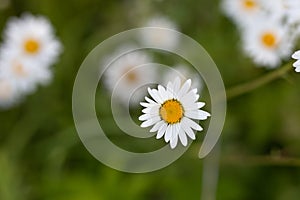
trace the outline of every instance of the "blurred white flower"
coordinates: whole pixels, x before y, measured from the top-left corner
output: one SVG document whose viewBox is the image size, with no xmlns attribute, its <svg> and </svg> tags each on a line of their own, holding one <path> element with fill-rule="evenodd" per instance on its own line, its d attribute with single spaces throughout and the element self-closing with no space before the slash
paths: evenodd
<svg viewBox="0 0 300 200">
<path fill-rule="evenodd" d="M 243 27 L 250 23 L 262 12 L 263 8 L 263 2 L 260 0 L 223 0 L 222 3 L 222 8 L 227 16 L 231 18 L 238 26 Z"/>
<path fill-rule="evenodd" d="M 197 88 L 200 94 L 203 86 L 201 77 L 196 73 L 192 73 L 188 66 L 182 64 L 178 64 L 180 65 L 177 65 L 172 68 L 168 68 L 163 77 L 163 85 L 167 85 L 170 80 L 174 79 L 174 77 L 179 77 L 181 80 L 181 82 L 185 82 L 186 80 L 191 79 L 192 80 L 192 84 L 191 87 L 193 88 Z"/>
<path fill-rule="evenodd" d="M 35 91 L 38 85 L 44 85 L 50 82 L 52 75 L 50 65 L 54 63 L 62 50 L 62 46 L 55 36 L 54 31 L 49 21 L 44 17 L 35 17 L 29 14 L 25 14 L 20 18 L 13 18 L 8 21 L 6 29 L 4 30 L 3 39 L 3 43 L 0 49 L 0 68 L 1 94 L 0 107 L 8 108 L 18 102 L 19 99 L 26 95 Z"/>
<path fill-rule="evenodd" d="M 203 129 L 199 124 L 191 119 L 200 120 L 206 120 L 210 115 L 207 111 L 199 110 L 206 104 L 202 102 L 198 102 L 199 96 L 197 93 L 197 89 L 190 90 L 191 84 L 191 79 L 187 80 L 181 87 L 181 82 L 178 76 L 174 81 L 168 83 L 166 89 L 162 86 L 158 84 L 158 89 L 152 89 L 148 88 L 148 91 L 153 100 L 145 96 L 146 102 L 142 102 L 141 105 L 145 107 L 142 111 L 144 114 L 139 117 L 139 121 L 144 121 L 141 125 L 141 127 L 146 127 L 153 126 L 150 132 L 158 132 L 155 138 L 159 139 L 164 136 L 165 142 L 169 142 L 172 149 L 176 147 L 179 139 L 184 146 L 188 145 L 187 136 L 194 140 L 195 136 L 194 130 L 198 131 L 202 131 Z"/>
<path fill-rule="evenodd" d="M 286 58 L 291 54 L 293 46 L 293 42 L 292 38 L 289 38 L 289 31 L 287 26 L 281 25 L 278 21 L 274 20 L 267 19 L 262 17 L 261 20 L 256 23 L 250 24 L 245 28 L 243 30 L 243 45 L 246 55 L 248 55 L 253 59 L 256 64 L 264 66 L 268 68 L 273 68 L 277 67 L 281 63 L 281 59 Z"/>
<path fill-rule="evenodd" d="M 296 51 L 292 56 L 292 58 L 298 60 L 294 63 L 293 64 L 294 68 L 295 66 L 295 71 L 298 72 L 300 72 L 300 50 Z"/>
<path fill-rule="evenodd" d="M 116 94 L 119 99 L 121 103 L 127 105 L 130 98 L 132 105 L 136 105 L 143 98 L 144 94 L 143 90 L 137 90 L 137 88 L 146 84 L 155 82 L 156 78 L 156 70 L 150 66 L 142 66 L 142 65 L 151 63 L 151 58 L 146 53 L 139 51 L 135 51 L 124 54 L 120 58 L 115 57 L 116 60 L 109 65 L 104 75 L 104 80 L 106 87 Z M 128 51 L 126 47 L 122 47 L 116 51 L 120 54 L 113 54 L 114 56 L 121 55 L 122 51 L 124 53 Z M 105 65 L 110 64 L 106 62 Z"/>
<path fill-rule="evenodd" d="M 49 68 L 41 66 L 36 63 L 32 63 L 25 60 L 18 59 L 17 57 L 1 57 L 0 62 L 0 77 L 7 78 L 5 79 L 10 79 L 20 93 L 29 93 L 33 92 L 36 88 L 38 84 L 45 84 L 49 82 L 52 76 L 52 74 Z"/>
<path fill-rule="evenodd" d="M 142 30 L 140 37 L 141 41 L 144 45 L 155 46 L 163 47 L 171 50 L 175 48 L 176 48 L 179 43 L 179 38 L 178 34 L 174 33 L 170 33 L 163 30 L 165 29 L 169 29 L 177 31 L 177 25 L 173 22 L 166 18 L 161 16 L 157 16 L 149 20 L 144 26 L 147 27 L 155 27 L 158 29 L 148 30 L 150 29 L 144 30 Z"/>
<path fill-rule="evenodd" d="M 4 46 L 8 54 L 12 54 L 21 59 L 28 60 L 29 62 L 36 63 L 41 66 L 47 66 L 52 64 L 56 61 L 58 56 L 62 52 L 62 47 L 60 43 L 56 38 L 51 23 L 44 17 L 40 16 L 36 17 L 30 14 L 25 14 L 18 18 L 13 18 L 8 21 L 7 26 L 4 32 Z"/>
</svg>

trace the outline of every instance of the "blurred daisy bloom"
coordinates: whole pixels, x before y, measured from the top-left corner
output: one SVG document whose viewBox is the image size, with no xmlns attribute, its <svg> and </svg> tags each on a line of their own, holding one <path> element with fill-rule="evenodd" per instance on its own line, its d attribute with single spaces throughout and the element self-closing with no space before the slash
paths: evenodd
<svg viewBox="0 0 300 200">
<path fill-rule="evenodd" d="M 4 36 L 5 42 L 3 44 L 7 51 L 11 51 L 10 53 L 30 62 L 37 63 L 41 66 L 47 66 L 53 64 L 56 60 L 62 49 L 60 42 L 55 38 L 54 31 L 52 27 L 50 22 L 45 18 L 41 16 L 36 17 L 29 14 L 25 14 L 18 18 L 13 18 L 9 20 L 6 28 L 4 32 Z"/>
<path fill-rule="evenodd" d="M 260 0 L 223 0 L 222 4 L 222 8 L 228 17 L 232 18 L 234 22 L 235 22 L 242 27 L 253 21 L 253 20 L 258 14 L 262 12 L 263 6 L 262 1 Z"/>
<path fill-rule="evenodd" d="M 154 46 L 163 47 L 169 49 L 175 49 L 179 42 L 179 36 L 178 34 L 174 32 L 174 33 L 167 32 L 163 29 L 169 29 L 177 31 L 177 25 L 173 22 L 166 18 L 164 17 L 158 16 L 149 20 L 144 26 L 149 27 L 154 27 L 158 29 L 146 30 L 142 30 L 140 37 L 141 41 L 144 45 Z"/>
<path fill-rule="evenodd" d="M 300 72 L 300 50 L 296 51 L 292 56 L 292 58 L 297 60 L 293 65 L 296 69 L 295 70 L 296 72 Z"/>
<path fill-rule="evenodd" d="M 0 78 L 0 107 L 3 108 L 8 108 L 15 104 L 18 100 L 19 100 L 20 96 L 12 80 L 1 77 Z"/>
<path fill-rule="evenodd" d="M 173 82 L 169 82 L 166 89 L 162 86 L 158 84 L 158 89 L 152 89 L 148 88 L 148 91 L 152 99 L 145 97 L 147 102 L 142 102 L 141 105 L 145 107 L 142 111 L 144 114 L 139 117 L 139 120 L 143 122 L 140 127 L 146 127 L 153 126 L 150 132 L 157 132 L 156 138 L 159 139 L 164 136 L 165 142 L 169 142 L 172 149 L 176 147 L 179 139 L 185 147 L 188 143 L 187 136 L 193 140 L 195 140 L 195 135 L 194 130 L 201 131 L 204 129 L 197 123 L 193 120 L 206 120 L 211 115 L 207 112 L 199 109 L 206 104 L 202 102 L 197 102 L 199 96 L 197 93 L 197 89 L 190 90 L 191 84 L 191 80 L 186 80 L 182 86 L 179 76 Z"/>
<path fill-rule="evenodd" d="M 14 85 L 17 89 L 19 93 L 28 93 L 33 92 L 38 84 L 45 84 L 49 82 L 52 76 L 51 72 L 49 68 L 41 67 L 41 66 L 34 63 L 29 62 L 26 60 L 21 60 L 17 58 L 13 57 L 6 56 L 2 57 L 1 55 L 0 64 L 0 76 L 7 79 L 10 79 Z"/>
<path fill-rule="evenodd" d="M 261 65 L 269 68 L 273 68 L 277 67 L 281 62 L 281 58 L 286 58 L 291 54 L 293 46 L 293 39 L 289 37 L 288 28 L 275 20 L 265 20 L 268 18 L 261 17 L 261 20 L 248 26 L 248 27 L 243 30 L 243 45 L 245 53 L 251 57 L 257 65 Z"/>
<path fill-rule="evenodd" d="M 173 78 L 178 76 L 180 78 L 181 82 L 185 82 L 187 79 L 187 77 L 191 77 L 192 83 L 191 87 L 193 88 L 197 88 L 199 93 L 202 89 L 202 81 L 201 77 L 197 74 L 193 73 L 189 68 L 188 66 L 181 64 L 177 65 L 172 68 L 169 68 L 166 72 L 163 77 L 163 85 L 167 85 L 170 79 L 171 81 Z"/>
<path fill-rule="evenodd" d="M 105 81 L 104 79 L 106 87 L 116 94 L 121 103 L 127 105 L 131 97 L 130 104 L 134 105 L 138 104 L 145 94 L 143 90 L 139 90 L 138 88 L 146 84 L 151 83 L 156 79 L 156 73 L 155 69 L 149 66 L 142 66 L 145 64 L 151 63 L 151 59 L 146 53 L 139 51 L 135 51 L 127 53 L 126 47 L 122 47 L 121 50 L 116 51 L 126 53 L 126 54 L 119 57 L 115 57 L 116 60 L 111 63 L 108 67 L 104 75 Z M 122 54 L 117 55 L 119 56 Z"/>
</svg>

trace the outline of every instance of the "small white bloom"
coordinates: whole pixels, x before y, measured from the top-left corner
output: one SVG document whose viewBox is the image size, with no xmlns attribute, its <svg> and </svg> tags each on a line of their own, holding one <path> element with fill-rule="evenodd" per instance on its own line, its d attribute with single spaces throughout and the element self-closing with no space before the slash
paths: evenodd
<svg viewBox="0 0 300 200">
<path fill-rule="evenodd" d="M 188 66 L 181 64 L 175 66 L 174 67 L 167 70 L 163 77 L 163 85 L 167 85 L 168 82 L 178 76 L 181 80 L 181 82 L 184 82 L 189 79 L 187 78 L 190 77 L 192 81 L 192 83 L 191 87 L 193 88 L 197 88 L 199 93 L 202 89 L 203 85 L 202 84 L 202 80 L 200 76 L 196 73 L 192 73 Z"/>
<path fill-rule="evenodd" d="M 296 51 L 292 56 L 292 58 L 298 60 L 294 63 L 293 64 L 294 68 L 295 66 L 295 71 L 298 72 L 300 72 L 300 50 Z"/>
<path fill-rule="evenodd" d="M 158 84 L 158 89 L 152 89 L 148 88 L 148 91 L 152 99 L 145 97 L 147 102 L 142 102 L 141 105 L 145 107 L 142 111 L 144 114 L 139 117 L 139 121 L 144 121 L 141 125 L 141 127 L 146 127 L 153 126 L 150 132 L 157 132 L 156 138 L 159 139 L 164 136 L 165 142 L 169 142 L 172 149 L 176 147 L 179 139 L 185 147 L 188 143 L 187 136 L 193 140 L 195 140 L 195 135 L 194 130 L 201 131 L 204 129 L 197 123 L 193 120 L 206 120 L 211 115 L 207 112 L 199 109 L 206 104 L 202 102 L 198 102 L 199 96 L 197 93 L 197 89 L 190 89 L 191 85 L 191 79 L 187 80 L 182 86 L 179 76 L 173 82 L 169 82 L 166 88 Z"/>
<path fill-rule="evenodd" d="M 156 46 L 163 47 L 168 49 L 172 49 L 176 48 L 179 43 L 179 38 L 178 34 L 174 33 L 170 34 L 167 32 L 163 30 L 165 29 L 178 30 L 176 24 L 168 19 L 164 17 L 160 17 L 158 16 L 149 20 L 145 25 L 147 27 L 155 27 L 160 29 L 146 30 L 142 31 L 140 36 L 141 42 L 145 45 Z"/>
<path fill-rule="evenodd" d="M 121 102 L 128 105 L 128 99 L 131 98 L 132 105 L 136 105 L 144 96 L 144 92 L 141 90 L 137 90 L 136 91 L 137 87 L 145 85 L 145 84 L 154 82 L 156 79 L 156 70 L 150 66 L 142 66 L 142 65 L 151 63 L 151 59 L 146 53 L 139 51 L 135 51 L 126 54 L 118 58 L 108 66 L 107 70 L 104 75 L 105 80 L 104 80 L 107 87 L 109 89 L 113 92 L 117 84 L 118 86 L 115 92 Z M 122 47 L 116 52 L 127 52 L 126 47 Z M 135 96 L 129 96 L 133 94 L 133 91 Z M 105 65 L 110 64 L 106 62 Z M 119 55 L 118 53 L 113 55 Z"/>
<path fill-rule="evenodd" d="M 222 5 L 222 7 L 226 15 L 229 17 L 241 27 L 243 27 L 249 23 L 256 19 L 257 15 L 259 15 L 263 10 L 263 5 L 262 1 L 258 0 L 223 0 Z"/>
<path fill-rule="evenodd" d="M 13 54 L 22 59 L 27 60 L 30 62 L 36 63 L 42 67 L 47 66 L 53 64 L 56 60 L 62 49 L 60 42 L 56 38 L 52 27 L 50 22 L 44 17 L 40 16 L 36 17 L 29 14 L 25 14 L 19 18 L 14 18 L 10 19 L 4 32 L 4 46 L 8 54 Z"/>
<path fill-rule="evenodd" d="M 247 26 L 243 31 L 243 45 L 246 55 L 248 55 L 253 59 L 256 64 L 264 66 L 268 68 L 273 68 L 277 67 L 281 63 L 281 59 L 286 58 L 291 54 L 293 46 L 293 39 L 289 37 L 288 27 L 281 24 L 278 21 L 261 17 L 261 20 L 257 21 L 257 22 Z"/>
<path fill-rule="evenodd" d="M 8 79 L 10 79 L 20 93 L 28 93 L 33 92 L 38 84 L 45 84 L 49 82 L 52 76 L 50 69 L 47 67 L 42 67 L 38 65 L 35 63 L 28 62 L 28 60 L 23 60 L 19 59 L 16 57 L 9 57 L 11 56 L 6 57 L 0 56 L 0 77 Z"/>
</svg>

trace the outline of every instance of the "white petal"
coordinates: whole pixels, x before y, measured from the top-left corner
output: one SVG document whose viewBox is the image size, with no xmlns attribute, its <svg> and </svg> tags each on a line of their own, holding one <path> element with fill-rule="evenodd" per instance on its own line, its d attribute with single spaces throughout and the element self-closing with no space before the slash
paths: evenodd
<svg viewBox="0 0 300 200">
<path fill-rule="evenodd" d="M 158 103 L 154 101 L 146 96 L 145 99 L 146 101 L 152 104 Z"/>
<path fill-rule="evenodd" d="M 143 128 L 148 127 L 156 123 L 161 120 L 160 117 L 156 117 L 152 118 L 148 120 L 143 122 L 140 126 Z"/>
<path fill-rule="evenodd" d="M 178 134 L 179 136 L 179 138 L 183 146 L 187 146 L 187 137 L 183 129 L 181 128 Z"/>
<path fill-rule="evenodd" d="M 170 141 L 170 145 L 173 150 L 176 146 L 178 141 L 178 132 L 177 132 L 175 133 L 174 133 Z"/>
<path fill-rule="evenodd" d="M 159 103 L 163 103 L 162 99 L 161 98 L 158 93 L 158 90 L 154 89 L 150 90 L 152 89 L 148 88 L 148 91 L 151 96 L 155 101 Z"/>
<path fill-rule="evenodd" d="M 150 131 L 150 132 L 154 132 L 158 131 L 165 122 L 162 120 L 160 121 L 154 125 Z"/>
<path fill-rule="evenodd" d="M 294 63 L 293 64 L 294 67 L 299 67 L 300 65 L 300 60 L 299 60 Z"/>
<path fill-rule="evenodd" d="M 165 142 L 169 142 L 172 136 L 172 132 L 173 126 L 169 124 L 166 130 L 166 133 L 164 137 L 165 141 Z"/>
<path fill-rule="evenodd" d="M 183 117 L 182 122 L 183 122 L 189 127 L 193 128 L 194 130 L 201 131 L 204 129 L 198 124 L 192 120 L 186 117 Z"/>
<path fill-rule="evenodd" d="M 299 50 L 295 52 L 292 56 L 293 59 L 300 59 L 300 50 Z"/>
<path fill-rule="evenodd" d="M 165 123 L 159 128 L 158 133 L 156 137 L 156 139 L 158 139 L 162 138 L 165 133 L 165 132 L 167 128 L 167 124 Z"/>
<path fill-rule="evenodd" d="M 163 102 L 167 100 L 169 98 L 168 95 L 168 94 L 163 86 L 159 85 L 158 86 L 158 92 Z"/>
<path fill-rule="evenodd" d="M 297 72 L 300 72 L 300 67 L 298 67 L 294 70 Z"/>
<path fill-rule="evenodd" d="M 183 85 L 179 91 L 177 95 L 178 97 L 179 98 L 180 98 L 187 93 L 191 86 L 191 79 L 188 79 Z"/>
<path fill-rule="evenodd" d="M 199 95 L 194 93 L 193 91 L 189 91 L 186 95 L 182 96 L 180 100 L 181 101 L 183 105 L 190 105 L 190 104 L 195 102 L 199 99 Z"/>
<path fill-rule="evenodd" d="M 187 117 L 194 119 L 203 120 L 207 119 L 210 115 L 208 112 L 201 110 L 195 110 L 191 111 L 187 111 L 183 114 Z"/>
<path fill-rule="evenodd" d="M 143 109 L 142 112 L 147 114 L 148 113 L 154 115 L 158 115 L 159 110 L 160 106 L 161 105 L 155 105 L 157 106 L 148 107 Z"/>
<path fill-rule="evenodd" d="M 191 103 L 187 105 L 185 105 L 184 110 L 187 111 L 192 110 L 196 110 L 203 107 L 205 104 L 206 103 L 201 102 L 197 102 L 195 103 Z"/>
<path fill-rule="evenodd" d="M 188 136 L 193 140 L 195 140 L 195 136 L 194 131 L 188 126 L 189 125 L 183 122 L 185 121 L 182 121 L 181 126 L 181 127 Z"/>
</svg>

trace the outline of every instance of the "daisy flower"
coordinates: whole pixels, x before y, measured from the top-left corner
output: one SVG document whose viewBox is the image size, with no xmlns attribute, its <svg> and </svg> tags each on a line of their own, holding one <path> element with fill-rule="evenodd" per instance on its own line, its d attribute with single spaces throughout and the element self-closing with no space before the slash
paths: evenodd
<svg viewBox="0 0 300 200">
<path fill-rule="evenodd" d="M 163 85 L 167 85 L 168 81 L 173 79 L 173 78 L 178 76 L 181 80 L 181 82 L 185 82 L 187 79 L 187 77 L 191 77 L 192 83 L 191 87 L 193 88 L 197 88 L 199 92 L 202 90 L 202 80 L 199 75 L 194 73 L 191 70 L 190 71 L 188 66 L 181 64 L 179 64 L 170 69 L 167 70 L 163 77 Z"/>
<path fill-rule="evenodd" d="M 229 17 L 240 26 L 242 27 L 249 23 L 253 21 L 253 20 L 258 14 L 262 12 L 263 8 L 263 5 L 261 0 L 223 0 L 222 4 L 222 8 L 227 16 Z"/>
<path fill-rule="evenodd" d="M 28 93 L 33 92 L 38 84 L 43 84 L 43 85 L 49 82 L 52 76 L 50 69 L 45 67 L 42 67 L 36 63 L 31 63 L 27 61 L 29 60 L 23 60 L 19 59 L 16 57 L 5 56 L 1 56 L 0 59 L 0 76 L 11 80 L 12 82 L 18 90 L 19 92 L 24 93 Z"/>
<path fill-rule="evenodd" d="M 112 91 L 115 89 L 116 83 L 118 83 L 117 91 L 115 91 L 116 94 L 121 103 L 127 105 L 130 97 L 131 97 L 131 101 L 132 105 L 136 105 L 143 98 L 144 94 L 144 90 L 136 90 L 137 88 L 146 84 L 154 82 L 156 79 L 156 72 L 154 68 L 148 66 L 142 67 L 140 66 L 151 62 L 151 58 L 145 53 L 140 51 L 135 51 L 126 54 L 120 57 L 116 60 L 110 64 L 104 75 L 104 80 L 106 87 Z M 126 47 L 122 47 L 116 52 L 127 52 Z"/>
<path fill-rule="evenodd" d="M 142 111 L 144 114 L 139 117 L 139 120 L 144 122 L 140 126 L 145 127 L 153 126 L 149 132 L 157 132 L 156 138 L 159 139 L 164 136 L 165 142 L 169 142 L 172 149 L 176 147 L 179 139 L 183 146 L 187 146 L 188 142 L 187 136 L 193 140 L 195 140 L 195 135 L 194 131 L 201 131 L 204 129 L 197 123 L 193 120 L 206 120 L 211 115 L 207 112 L 199 109 L 206 104 L 202 102 L 198 102 L 199 95 L 197 93 L 197 89 L 190 89 L 191 85 L 191 80 L 186 80 L 182 86 L 179 76 L 173 82 L 169 82 L 166 88 L 158 84 L 158 89 L 152 89 L 148 88 L 148 91 L 152 99 L 145 97 L 146 102 L 142 102 L 141 105 L 145 107 Z"/>
<path fill-rule="evenodd" d="M 257 22 L 247 26 L 243 31 L 243 45 L 245 53 L 251 57 L 257 65 L 262 65 L 268 68 L 274 68 L 278 66 L 281 62 L 281 58 L 287 58 L 291 53 L 293 46 L 293 39 L 289 37 L 289 32 L 288 27 L 283 25 L 277 21 L 261 17 L 261 20 L 257 21 Z"/>
<path fill-rule="evenodd" d="M 300 50 L 296 51 L 292 56 L 292 58 L 298 60 L 292 65 L 295 67 L 295 71 L 298 72 L 300 72 Z"/>
<path fill-rule="evenodd" d="M 40 16 L 36 17 L 29 14 L 25 14 L 18 18 L 13 18 L 9 20 L 6 28 L 4 32 L 4 37 L 5 41 L 3 45 L 8 53 L 9 54 L 13 54 L 18 57 L 33 63 L 38 63 L 41 67 L 46 66 L 53 64 L 56 60 L 62 49 L 60 42 L 56 38 L 51 23 L 44 17 Z"/>
<path fill-rule="evenodd" d="M 164 17 L 158 16 L 156 16 L 148 21 L 145 25 L 147 27 L 155 27 L 160 29 L 147 30 L 143 30 L 141 33 L 140 37 L 141 41 L 144 45 L 157 46 L 161 46 L 168 49 L 172 49 L 176 48 L 179 42 L 179 38 L 177 34 L 171 34 L 163 30 L 164 29 L 178 30 L 177 26 L 175 23 Z"/>
</svg>

